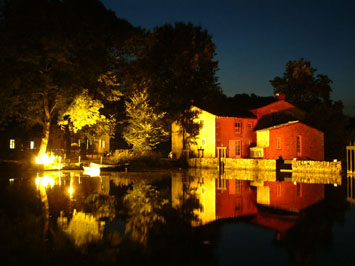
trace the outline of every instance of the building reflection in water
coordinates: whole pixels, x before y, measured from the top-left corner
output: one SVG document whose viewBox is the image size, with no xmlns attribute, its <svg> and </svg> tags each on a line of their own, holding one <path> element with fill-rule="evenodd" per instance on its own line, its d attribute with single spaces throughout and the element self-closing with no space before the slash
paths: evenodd
<svg viewBox="0 0 355 266">
<path fill-rule="evenodd" d="M 243 217 L 247 218 L 249 223 L 275 230 L 279 240 L 291 228 L 299 222 L 299 214 L 325 199 L 325 184 L 331 184 L 335 186 L 341 186 L 341 176 L 316 175 L 300 173 L 277 175 L 275 171 L 260 172 L 256 171 L 227 171 L 221 174 L 217 171 L 198 169 L 190 169 L 186 171 L 174 171 L 170 173 L 171 179 L 171 201 L 173 206 L 181 206 L 184 200 L 193 195 L 200 201 L 201 208 L 194 210 L 201 221 L 197 225 L 205 224 L 218 220 Z M 133 173 L 105 173 L 104 175 L 92 177 L 84 175 L 79 171 L 69 172 L 47 172 L 45 177 L 37 177 L 36 183 L 47 209 L 52 208 L 51 214 L 58 218 L 59 223 L 65 231 L 80 239 L 75 239 L 76 243 L 83 244 L 83 239 L 96 240 L 102 236 L 102 225 L 98 219 L 103 218 L 82 213 L 84 200 L 92 194 L 96 194 L 109 197 L 117 187 L 128 186 L 135 182 L 152 183 L 157 177 L 156 173 L 137 174 Z M 354 202 L 354 179 L 348 179 L 348 200 Z M 52 207 L 48 206 L 48 200 L 53 202 Z M 75 210 L 81 215 L 75 216 Z M 45 191 L 50 188 L 51 194 Z"/>
<path fill-rule="evenodd" d="M 331 176 L 315 174 L 302 174 L 298 173 L 291 175 L 277 176 L 274 171 L 265 172 L 245 171 L 226 172 L 221 174 L 216 171 L 197 169 L 189 169 L 186 173 L 180 172 L 172 173 L 172 202 L 176 205 L 181 204 L 185 194 L 190 193 L 194 193 L 199 200 L 202 208 L 196 212 L 199 216 L 201 224 L 205 224 L 213 221 L 217 219 L 221 219 L 243 217 L 251 217 L 250 222 L 282 232 L 292 227 L 295 223 L 297 219 L 297 214 L 318 203 L 325 199 L 325 184 L 331 184 L 335 186 L 341 185 L 341 176 Z"/>
<path fill-rule="evenodd" d="M 351 204 L 355 204 L 355 175 L 353 174 L 349 174 L 348 172 L 347 181 L 347 201 L 351 203 Z"/>
</svg>

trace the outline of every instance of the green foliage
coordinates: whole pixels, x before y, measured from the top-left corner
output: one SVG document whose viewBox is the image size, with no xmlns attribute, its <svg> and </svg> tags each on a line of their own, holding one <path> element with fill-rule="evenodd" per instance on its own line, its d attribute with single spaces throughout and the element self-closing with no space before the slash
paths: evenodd
<svg viewBox="0 0 355 266">
<path fill-rule="evenodd" d="M 326 75 L 320 74 L 315 75 L 316 69 L 312 68 L 310 62 L 303 59 L 296 61 L 289 61 L 286 66 L 286 70 L 283 77 L 276 77 L 270 81 L 274 88 L 274 92 L 285 93 L 288 101 L 307 112 L 305 122 L 318 129 L 324 132 L 325 144 L 325 160 L 344 159 L 345 153 L 346 136 L 345 131 L 348 119 L 343 112 L 343 103 L 340 101 L 333 102 L 330 97 L 331 89 L 330 85 L 332 82 Z"/>
<path fill-rule="evenodd" d="M 161 211 L 168 201 L 160 198 L 159 191 L 155 190 L 151 185 L 139 184 L 138 183 L 133 185 L 133 189 L 129 190 L 124 199 L 126 205 L 128 210 L 128 214 L 129 218 L 126 224 L 126 233 L 130 235 L 131 239 L 140 243 L 145 244 L 147 243 L 149 230 L 151 229 L 159 223 L 164 223 L 165 221 L 164 217 L 161 213 Z"/>
<path fill-rule="evenodd" d="M 149 105 L 148 94 L 146 90 L 140 91 L 142 92 L 137 92 L 130 97 L 130 102 L 126 101 L 126 113 L 128 117 L 128 124 L 123 133 L 123 137 L 129 144 L 133 145 L 133 150 L 138 153 L 143 153 L 152 150 L 163 139 L 169 134 L 163 127 L 163 119 L 166 113 L 157 113 L 154 108 Z"/>
<path fill-rule="evenodd" d="M 107 195 L 91 194 L 86 199 L 84 203 L 84 208 L 85 212 L 89 212 L 93 214 L 97 219 L 102 218 L 107 218 L 111 220 L 113 220 L 116 216 L 116 205 L 117 203 L 115 197 Z"/>
<path fill-rule="evenodd" d="M 76 97 L 68 108 L 65 112 L 61 114 L 61 118 L 58 123 L 60 125 L 64 125 L 70 123 L 69 128 L 75 133 L 81 130 L 85 127 L 91 127 L 104 128 L 98 131 L 105 131 L 105 125 L 107 133 L 113 132 L 112 128 L 115 124 L 115 119 L 112 117 L 108 118 L 99 111 L 104 107 L 100 100 L 95 100 L 88 94 L 88 90 L 84 89 L 82 93 Z"/>
<path fill-rule="evenodd" d="M 302 58 L 297 61 L 289 61 L 286 66 L 286 69 L 282 77 L 276 77 L 270 81 L 274 89 L 274 93 L 285 93 L 287 101 L 307 111 L 309 111 L 316 104 L 329 102 L 330 98 L 330 94 L 332 90 L 330 85 L 332 81 L 327 75 L 319 74 L 315 75 L 317 70 L 311 67 L 311 63 Z"/>
<path fill-rule="evenodd" d="M 159 113 L 166 113 L 164 127 L 166 131 L 170 131 L 170 126 L 173 121 L 182 120 L 181 116 L 187 114 L 192 104 L 198 105 L 203 102 L 207 101 L 212 102 L 216 95 L 220 95 L 221 91 L 217 82 L 216 72 L 218 68 L 218 62 L 214 59 L 215 53 L 215 46 L 208 31 L 190 23 L 177 23 L 174 25 L 168 24 L 154 28 L 153 30 L 137 35 L 132 43 L 131 52 L 131 58 L 127 59 L 124 70 L 121 74 L 124 81 L 123 88 L 128 95 L 132 94 L 136 91 L 147 90 L 150 103 L 154 106 Z"/>
<path fill-rule="evenodd" d="M 64 113 L 75 97 L 81 94 L 83 88 L 89 89 L 90 94 L 106 95 L 108 100 L 115 99 L 121 95 L 117 91 L 117 81 L 115 84 L 115 74 L 108 71 L 112 69 L 113 59 L 126 40 L 131 34 L 133 27 L 126 21 L 117 19 L 113 12 L 107 10 L 99 0 L 63 0 L 10 0 L 5 2 L 2 11 L 2 18 L 0 28 L 0 45 L 2 53 L 0 55 L 0 73 L 1 91 L 6 92 L 5 97 L 0 97 L 0 106 L 7 106 L 0 120 L 16 119 L 29 125 L 43 124 L 43 140 L 41 144 L 41 151 L 45 150 L 48 140 L 51 121 L 57 117 L 58 113 Z"/>
</svg>

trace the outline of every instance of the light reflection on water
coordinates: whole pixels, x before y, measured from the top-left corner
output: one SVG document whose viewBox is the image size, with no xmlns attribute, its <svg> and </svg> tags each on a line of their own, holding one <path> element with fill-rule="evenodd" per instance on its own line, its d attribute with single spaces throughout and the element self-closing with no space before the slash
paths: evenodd
<svg viewBox="0 0 355 266">
<path fill-rule="evenodd" d="M 231 265 L 238 259 L 238 255 L 245 258 L 258 251 L 265 256 L 273 254 L 279 258 L 268 260 L 285 264 L 289 260 L 303 265 L 308 261 L 318 264 L 316 255 L 328 250 L 327 257 L 333 248 L 331 242 L 333 225 L 345 219 L 345 212 L 349 210 L 349 202 L 354 202 L 354 178 L 343 179 L 339 176 L 332 176 L 305 174 L 296 174 L 278 177 L 275 172 L 240 171 L 220 173 L 212 170 L 190 169 L 186 171 L 132 173 L 105 172 L 98 176 L 89 176 L 80 171 L 45 172 L 32 178 L 32 184 L 38 189 L 45 211 L 48 222 L 56 223 L 62 231 L 69 235 L 78 247 L 88 243 L 100 241 L 105 237 L 105 227 L 115 221 L 120 220 L 129 223 L 135 234 L 146 234 L 152 229 L 151 224 L 168 220 L 158 211 L 151 211 L 158 208 L 156 202 L 170 201 L 173 208 L 180 208 L 192 195 L 199 200 L 200 206 L 193 211 L 199 219 L 191 222 L 194 227 L 203 225 L 204 230 L 210 231 L 210 238 L 201 240 L 201 243 L 212 245 L 219 265 Z M 161 192 L 165 196 L 156 198 L 154 202 L 148 200 L 148 194 L 142 194 L 139 198 L 141 204 L 147 200 L 147 204 L 134 205 L 144 214 L 140 219 L 122 218 L 121 208 L 124 203 L 124 195 L 137 184 L 142 187 L 151 185 L 156 190 Z M 129 235 L 127 229 L 115 232 L 116 245 L 121 244 L 125 234 Z M 263 262 L 263 255 L 250 260 L 250 264 L 258 264 Z M 248 240 L 255 250 L 251 253 L 247 244 Z M 11 179 L 8 184 L 15 185 L 17 180 Z M 354 236 L 354 230 L 350 230 L 350 236 Z M 350 242 L 350 238 L 344 239 L 344 243 Z M 253 245 L 253 241 L 257 241 L 259 245 Z M 239 252 L 232 251 L 237 247 Z M 144 237 L 136 239 L 148 240 Z M 46 224 L 46 231 L 50 225 Z"/>
</svg>

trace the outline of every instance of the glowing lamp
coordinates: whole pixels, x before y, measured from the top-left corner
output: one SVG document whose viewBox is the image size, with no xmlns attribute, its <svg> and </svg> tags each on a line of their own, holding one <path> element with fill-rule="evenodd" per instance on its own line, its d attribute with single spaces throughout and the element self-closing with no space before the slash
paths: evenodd
<svg viewBox="0 0 355 266">
<path fill-rule="evenodd" d="M 41 154 L 38 158 L 37 156 L 35 160 L 37 164 L 49 165 L 53 163 L 55 159 L 55 157 L 52 153 L 49 157 L 48 154 Z"/>
</svg>

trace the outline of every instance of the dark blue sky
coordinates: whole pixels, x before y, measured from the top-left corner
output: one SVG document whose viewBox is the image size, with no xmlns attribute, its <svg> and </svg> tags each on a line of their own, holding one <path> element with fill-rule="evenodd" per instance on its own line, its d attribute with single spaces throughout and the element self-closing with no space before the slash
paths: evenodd
<svg viewBox="0 0 355 266">
<path fill-rule="evenodd" d="M 224 93 L 229 96 L 239 93 L 254 93 L 261 96 L 269 96 L 274 93 L 269 81 L 276 76 L 280 76 L 284 73 L 286 63 L 290 60 L 297 60 L 302 57 L 310 61 L 313 67 L 317 69 L 319 73 L 328 75 L 333 81 L 331 99 L 343 101 L 346 113 L 355 116 L 355 1 L 332 0 L 285 1 L 249 0 L 239 1 L 209 0 L 102 0 L 106 7 L 115 11 L 118 17 L 126 19 L 135 26 L 140 26 L 144 28 L 151 28 L 167 23 L 173 23 L 177 21 L 189 22 L 207 29 L 212 36 L 216 47 L 216 58 L 219 62 L 219 70 L 217 74 Z"/>
</svg>

